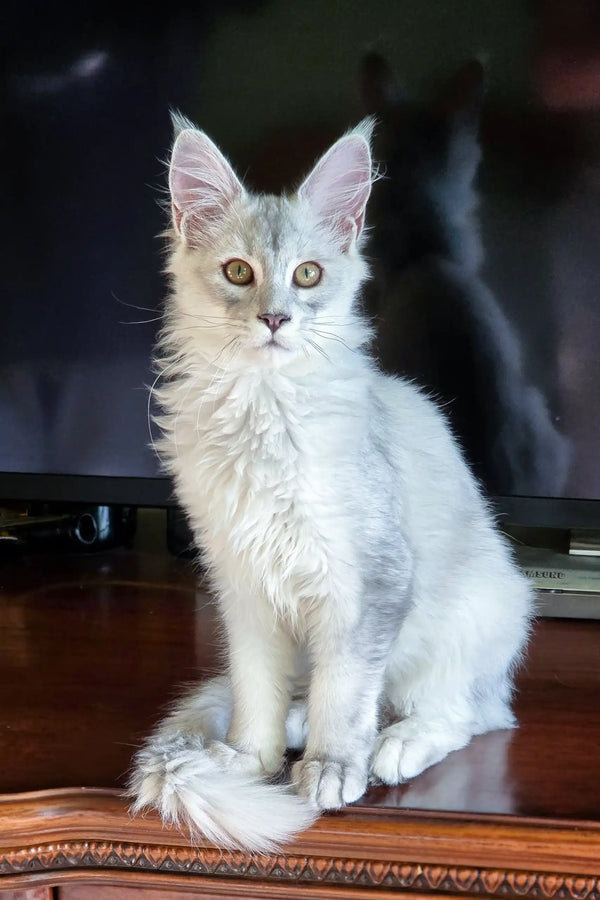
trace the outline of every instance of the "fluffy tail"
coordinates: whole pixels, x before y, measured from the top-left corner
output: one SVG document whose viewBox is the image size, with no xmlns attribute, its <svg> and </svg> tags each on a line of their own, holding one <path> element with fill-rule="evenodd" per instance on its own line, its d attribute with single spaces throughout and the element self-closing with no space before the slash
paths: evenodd
<svg viewBox="0 0 600 900">
<path fill-rule="evenodd" d="M 319 815 L 317 810 L 297 797 L 288 786 L 272 784 L 257 775 L 232 770 L 226 766 L 226 758 L 210 752 L 210 741 L 223 741 L 231 711 L 230 689 L 226 679 L 218 678 L 209 682 L 179 705 L 160 725 L 136 756 L 128 791 L 134 799 L 132 807 L 134 814 L 148 807 L 157 809 L 164 821 L 189 828 L 193 840 L 203 836 L 221 847 L 268 853 L 276 851 L 295 834 L 311 825 Z"/>
</svg>

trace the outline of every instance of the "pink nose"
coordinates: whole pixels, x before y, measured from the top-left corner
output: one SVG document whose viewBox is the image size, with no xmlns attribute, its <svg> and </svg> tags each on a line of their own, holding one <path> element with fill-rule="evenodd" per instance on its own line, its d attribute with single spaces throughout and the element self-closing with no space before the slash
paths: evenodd
<svg viewBox="0 0 600 900">
<path fill-rule="evenodd" d="M 267 313 L 263 314 L 259 314 L 257 317 L 265 323 L 273 333 L 285 322 L 290 320 L 290 317 L 282 314 L 274 314 Z"/>
</svg>

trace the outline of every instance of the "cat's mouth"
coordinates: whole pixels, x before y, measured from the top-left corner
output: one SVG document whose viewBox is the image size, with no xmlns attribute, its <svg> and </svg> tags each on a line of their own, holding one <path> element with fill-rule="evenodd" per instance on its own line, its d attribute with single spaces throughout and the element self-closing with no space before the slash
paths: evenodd
<svg viewBox="0 0 600 900">
<path fill-rule="evenodd" d="M 279 339 L 277 335 L 273 334 L 270 338 L 263 343 L 262 347 L 269 350 L 282 350 L 287 351 L 291 348 Z"/>
</svg>

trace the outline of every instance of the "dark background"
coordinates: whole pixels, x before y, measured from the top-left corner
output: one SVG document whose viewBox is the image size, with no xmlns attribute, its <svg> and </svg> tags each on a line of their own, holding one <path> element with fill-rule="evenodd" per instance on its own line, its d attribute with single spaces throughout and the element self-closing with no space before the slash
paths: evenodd
<svg viewBox="0 0 600 900">
<path fill-rule="evenodd" d="M 169 108 L 179 108 L 216 140 L 251 186 L 272 191 L 295 182 L 327 144 L 366 113 L 359 88 L 361 62 L 368 51 L 380 52 L 394 69 L 407 101 L 426 102 L 449 74 L 476 55 L 485 65 L 486 89 L 479 117 L 483 160 L 477 177 L 484 253 L 482 276 L 513 336 L 526 382 L 542 396 L 551 426 L 566 448 L 560 477 L 511 479 L 479 458 L 470 460 L 494 494 L 600 499 L 600 306 L 597 299 L 600 281 L 600 15 L 597 2 L 498 0 L 330 2 L 173 2 L 150 8 L 142 3 L 91 2 L 54 4 L 25 0 L 0 7 L 0 290 L 0 472 L 148 478 L 159 476 L 157 460 L 149 444 L 146 385 L 152 382 L 149 358 L 163 298 L 162 241 L 165 166 L 171 135 Z M 144 502 L 142 482 L 128 482 L 129 502 Z M 399 335 L 398 367 L 403 370 L 402 343 L 425 340 L 417 333 Z M 466 428 L 478 431 L 479 413 Z"/>
</svg>

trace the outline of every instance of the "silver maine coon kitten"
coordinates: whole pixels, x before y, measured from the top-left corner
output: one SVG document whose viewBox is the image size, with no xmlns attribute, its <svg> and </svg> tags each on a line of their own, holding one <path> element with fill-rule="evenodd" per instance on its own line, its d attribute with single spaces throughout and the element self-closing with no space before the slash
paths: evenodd
<svg viewBox="0 0 600 900">
<path fill-rule="evenodd" d="M 181 823 L 224 846 L 266 851 L 276 847 L 325 811 L 359 799 L 371 778 L 392 785 L 415 776 L 481 732 L 515 725 L 510 706 L 513 670 L 526 640 L 531 609 L 529 587 L 516 568 L 441 412 L 413 383 L 382 374 L 366 349 L 372 335 L 356 304 L 369 267 L 361 254 L 366 206 L 373 179 L 369 121 L 340 139 L 319 161 L 295 194 L 281 197 L 251 195 L 207 135 L 180 120 L 170 166 L 173 230 L 169 270 L 173 285 L 161 341 L 162 452 L 207 563 L 226 634 L 228 674 L 206 682 L 176 706 L 137 755 L 131 784 L 135 810 L 155 806 L 165 820 Z M 292 770 L 292 787 L 267 782 L 282 766 L 286 746 L 304 751 Z"/>
</svg>

